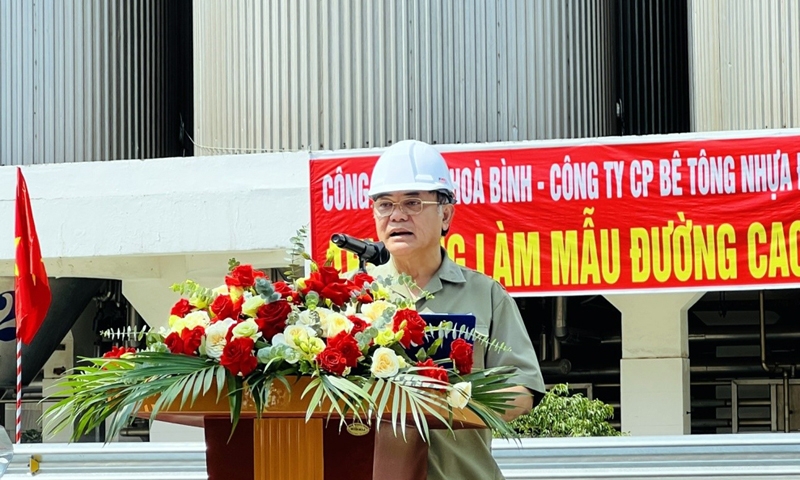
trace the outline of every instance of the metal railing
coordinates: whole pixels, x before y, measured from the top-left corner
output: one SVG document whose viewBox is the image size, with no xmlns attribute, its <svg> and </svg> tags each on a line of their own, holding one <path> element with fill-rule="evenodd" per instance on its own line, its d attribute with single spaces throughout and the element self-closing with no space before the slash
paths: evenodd
<svg viewBox="0 0 800 480">
<path fill-rule="evenodd" d="M 43 480 L 89 480 L 93 479 L 118 480 L 206 480 L 205 445 L 201 442 L 189 443 L 110 443 L 105 445 L 101 443 L 53 444 L 23 444 L 14 446 L 14 456 L 2 480 L 13 480 L 30 479 L 32 474 Z"/>
<path fill-rule="evenodd" d="M 546 438 L 522 440 L 520 444 L 503 441 L 494 441 L 494 455 L 507 479 L 668 479 L 800 479 L 800 434 L 730 434 L 644 437 Z"/>
<path fill-rule="evenodd" d="M 508 480 L 533 479 L 720 479 L 779 479 L 800 478 L 800 434 L 741 434 L 737 435 L 703 435 L 687 436 L 523 439 L 519 442 L 494 441 L 494 456 Z M 131 480 L 206 480 L 204 443 L 187 443 L 168 443 L 58 444 L 26 444 L 15 446 L 15 455 L 3 480 L 17 480 L 31 478 L 31 468 L 38 468 L 35 477 L 44 480 L 85 480 L 98 479 Z"/>
</svg>

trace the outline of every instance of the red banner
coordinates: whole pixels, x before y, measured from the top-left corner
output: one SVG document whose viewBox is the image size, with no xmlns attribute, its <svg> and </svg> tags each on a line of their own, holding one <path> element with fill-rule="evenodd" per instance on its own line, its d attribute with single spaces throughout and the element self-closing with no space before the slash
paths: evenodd
<svg viewBox="0 0 800 480">
<path fill-rule="evenodd" d="M 757 138 L 696 139 L 691 136 L 672 141 L 625 143 L 552 145 L 481 149 L 443 152 L 458 190 L 454 225 L 443 243 L 453 260 L 492 276 L 514 294 L 556 295 L 664 290 L 718 290 L 800 285 L 800 135 L 793 133 Z M 368 193 L 370 172 L 378 156 L 317 159 L 311 160 L 311 239 L 314 258 L 324 259 L 332 233 L 340 232 L 364 239 L 376 236 Z M 336 266 L 352 269 L 358 267 L 355 257 L 336 249 Z"/>
</svg>

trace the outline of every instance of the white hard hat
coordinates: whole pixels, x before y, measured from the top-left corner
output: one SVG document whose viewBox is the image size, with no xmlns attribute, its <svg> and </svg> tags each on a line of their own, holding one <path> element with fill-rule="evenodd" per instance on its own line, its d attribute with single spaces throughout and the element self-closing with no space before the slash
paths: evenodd
<svg viewBox="0 0 800 480">
<path fill-rule="evenodd" d="M 455 190 L 452 182 L 447 164 L 441 154 L 432 146 L 420 141 L 412 140 L 405 140 L 397 143 L 388 148 L 379 158 L 373 170 L 368 195 L 372 197 L 380 194 L 403 191 L 445 191 L 452 196 Z"/>
</svg>

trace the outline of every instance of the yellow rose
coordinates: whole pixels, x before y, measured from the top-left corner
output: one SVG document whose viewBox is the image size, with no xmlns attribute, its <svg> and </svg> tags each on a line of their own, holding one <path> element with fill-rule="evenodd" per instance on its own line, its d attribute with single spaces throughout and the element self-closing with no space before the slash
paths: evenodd
<svg viewBox="0 0 800 480">
<path fill-rule="evenodd" d="M 333 337 L 343 331 L 349 332 L 353 327 L 353 323 L 348 318 L 341 314 L 329 310 L 324 315 L 320 315 L 320 325 L 323 331 L 322 335 L 327 338 Z M 317 311 L 322 310 L 327 310 L 325 309 L 317 309 Z"/>
<path fill-rule="evenodd" d="M 248 298 L 243 304 L 242 307 L 242 312 L 246 315 L 250 317 L 256 317 L 256 314 L 259 308 L 267 302 L 259 295 Z"/>
<path fill-rule="evenodd" d="M 375 377 L 380 378 L 386 378 L 395 376 L 398 373 L 400 366 L 399 360 L 397 354 L 391 349 L 381 347 L 376 349 L 372 357 L 372 363 L 370 370 Z"/>
<path fill-rule="evenodd" d="M 380 331 L 375 339 L 375 343 L 381 346 L 387 346 L 395 342 L 395 334 L 389 329 L 385 329 Z"/>
<path fill-rule="evenodd" d="M 389 302 L 381 300 L 378 300 L 362 306 L 362 313 L 367 321 L 371 323 L 378 319 L 388 310 L 393 314 L 396 309 L 395 305 Z"/>
<path fill-rule="evenodd" d="M 187 301 L 193 306 L 199 309 L 204 309 L 208 307 L 209 303 L 204 299 L 200 297 L 192 297 Z"/>
<path fill-rule="evenodd" d="M 182 320 L 180 319 L 182 318 L 176 315 L 170 315 L 168 324 L 171 330 L 175 322 Z"/>
<path fill-rule="evenodd" d="M 242 287 L 238 286 L 230 286 L 229 289 L 229 294 L 232 301 L 235 302 L 237 301 L 243 296 L 244 290 Z"/>
<path fill-rule="evenodd" d="M 284 339 L 287 345 L 293 348 L 299 348 L 300 344 L 307 341 L 314 336 L 314 331 L 309 327 L 301 325 L 288 325 L 284 331 Z"/>
<path fill-rule="evenodd" d="M 313 338 L 309 338 L 308 342 L 304 344 L 302 350 L 306 353 L 313 357 L 320 353 L 325 349 L 326 345 L 321 339 L 316 337 L 311 337 Z"/>
<path fill-rule="evenodd" d="M 237 325 L 232 329 L 232 333 L 234 338 L 241 338 L 245 337 L 249 338 L 256 339 L 260 336 L 259 328 L 254 319 L 248 319 L 242 322 Z"/>
<path fill-rule="evenodd" d="M 210 319 L 206 311 L 194 311 L 181 318 L 177 317 L 172 321 L 170 323 L 170 329 L 174 332 L 180 333 L 184 328 L 188 328 L 190 330 L 198 326 L 207 327 L 210 325 Z"/>
</svg>

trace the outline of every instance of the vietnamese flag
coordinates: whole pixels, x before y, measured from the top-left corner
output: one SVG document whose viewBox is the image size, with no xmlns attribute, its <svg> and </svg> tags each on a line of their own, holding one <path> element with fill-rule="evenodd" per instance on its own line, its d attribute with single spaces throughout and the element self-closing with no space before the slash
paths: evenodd
<svg viewBox="0 0 800 480">
<path fill-rule="evenodd" d="M 41 255 L 39 242 L 35 227 L 26 183 L 20 168 L 17 168 L 16 216 L 15 229 L 15 307 L 17 338 L 24 344 L 30 344 L 44 320 L 51 302 L 51 293 L 47 275 Z"/>
</svg>

